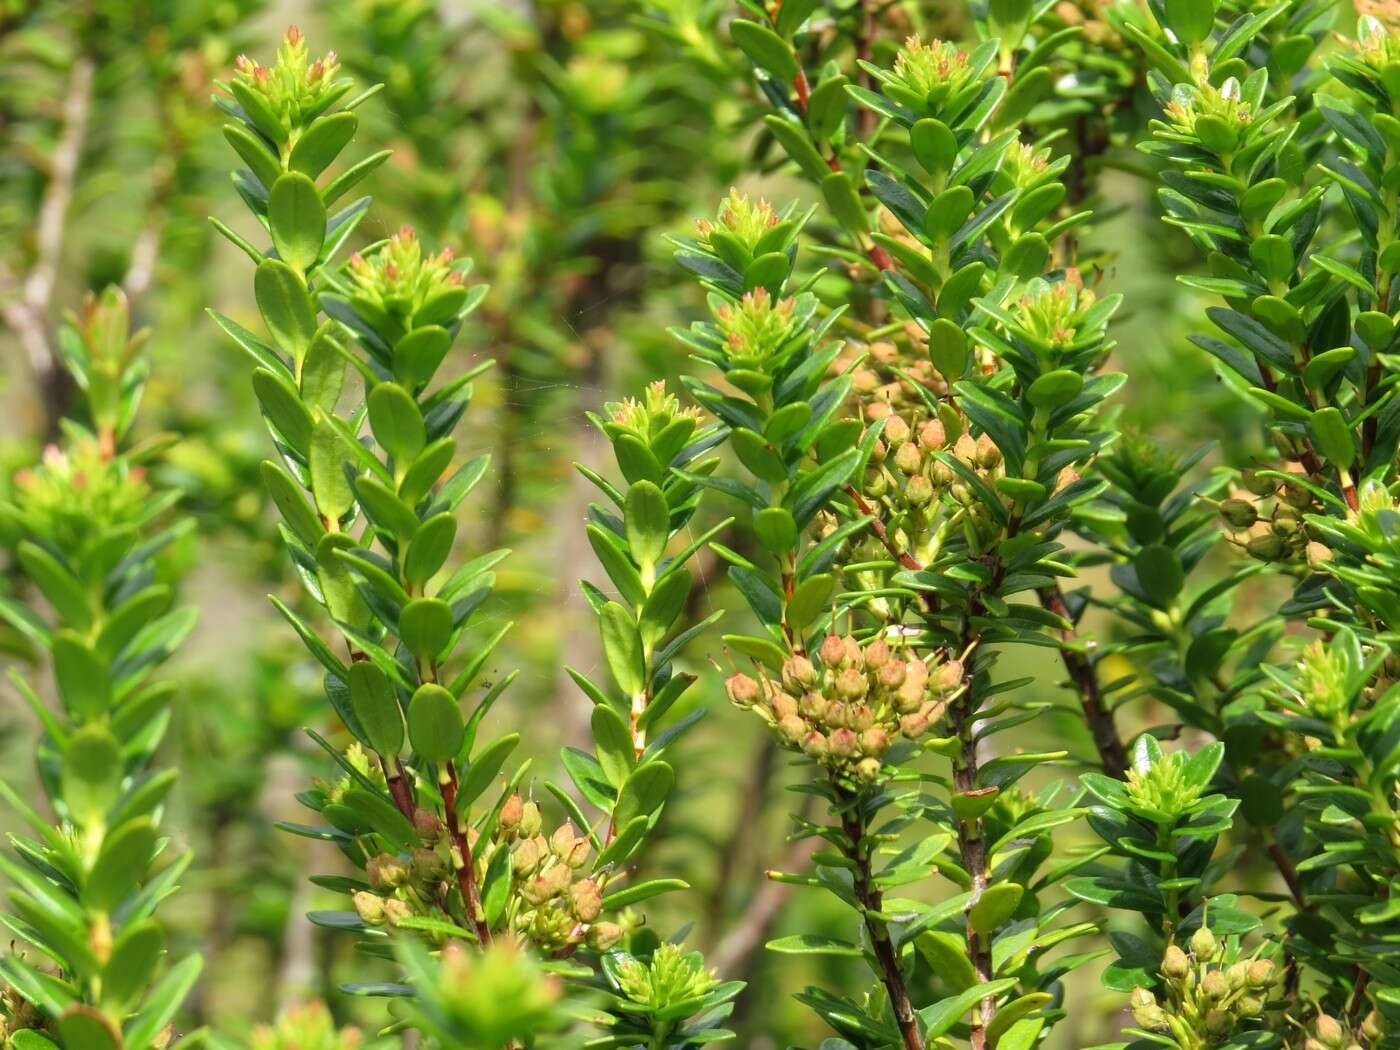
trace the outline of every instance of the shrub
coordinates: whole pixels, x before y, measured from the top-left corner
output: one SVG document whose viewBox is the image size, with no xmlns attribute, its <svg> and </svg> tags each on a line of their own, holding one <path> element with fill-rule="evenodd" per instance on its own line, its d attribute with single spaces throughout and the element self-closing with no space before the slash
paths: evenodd
<svg viewBox="0 0 1400 1050">
<path fill-rule="evenodd" d="M 491 362 L 465 367 L 457 347 L 493 294 L 454 251 L 425 243 L 411 224 L 374 238 L 371 199 L 351 194 L 395 169 L 389 150 L 357 155 L 361 116 L 383 101 L 290 29 L 269 66 L 241 56 L 215 96 L 249 221 L 214 225 L 249 261 L 257 330 L 213 309 L 210 318 L 241 353 L 272 455 L 257 468 L 299 591 L 272 600 L 324 687 L 314 778 L 281 830 L 326 846 L 335 869 L 309 876 L 337 904 L 305 918 L 353 944 L 357 1015 L 381 1033 L 448 1047 L 692 1047 L 765 1032 L 760 981 L 795 987 L 823 1050 L 1083 1047 L 1083 1011 L 1109 997 L 1129 1049 L 1400 1046 L 1397 685 L 1395 316 L 1400 40 L 1379 9 L 1329 40 L 1337 11 L 1322 3 L 978 4 L 930 37 L 906 7 L 745 0 L 737 18 L 712 5 L 640 4 L 632 30 L 693 79 L 675 93 L 752 138 L 752 167 L 781 169 L 787 206 L 738 189 L 670 246 L 703 295 L 671 304 L 687 375 L 655 377 L 586 416 L 609 455 L 577 466 L 596 494 L 576 521 L 595 559 L 564 629 L 597 637 L 596 666 L 564 669 L 589 717 L 587 739 L 565 743 L 554 777 L 532 765 L 549 727 L 508 715 L 517 674 L 496 671 L 512 628 L 489 617 L 509 554 L 464 528 L 492 462 L 459 446 L 468 407 Z M 171 545 L 195 524 L 174 490 L 150 481 L 171 440 L 130 438 L 148 368 L 123 293 L 109 289 L 72 316 L 55 341 L 83 402 L 39 467 L 16 475 L 0 520 L 25 595 L 0 602 L 18 644 L 51 667 L 57 708 L 18 671 L 11 678 L 42 730 L 35 752 L 48 815 L 0 783 L 25 830 L 5 861 L 17 947 L 0 962 L 0 1037 L 18 1050 L 167 1047 L 200 958 L 167 951 L 153 913 L 187 869 L 157 832 L 175 771 L 151 772 L 177 689 L 148 680 L 194 623 L 174 602 Z M 1112 289 L 1150 248 L 1111 249 L 1115 167 L 1154 189 L 1164 233 L 1200 261 L 1181 277 L 1190 342 L 1260 433 L 1249 451 L 1185 448 L 1168 420 L 1147 436 L 1122 426 L 1143 333 L 1119 345 L 1133 297 Z M 740 920 L 771 955 L 766 966 L 683 922 L 696 836 L 678 828 L 709 697 L 724 692 L 723 735 L 754 723 L 768 740 L 739 812 L 761 832 L 778 755 L 791 761 L 790 850 Z M 432 80 L 448 44 L 425 8 L 369 7 L 382 62 L 418 153 L 448 159 L 444 115 L 471 112 Z M 591 137 L 616 107 L 629 143 L 658 129 L 594 53 L 578 52 L 607 106 L 572 82 L 556 126 Z M 255 1032 L 252 1044 L 353 1046 L 359 1036 L 312 1003 Z M 400 190 L 394 207 L 448 232 L 459 198 L 431 179 Z M 736 609 L 700 614 L 707 565 L 723 568 Z M 585 216 L 625 178 L 545 212 Z M 513 299 L 488 327 L 520 333 L 527 306 Z M 768 930 L 789 889 L 817 901 Z M 586 182 L 595 153 L 561 149 Z M 583 238 L 582 257 L 606 256 L 605 237 Z M 32 335 L 45 308 L 17 301 Z M 666 156 L 648 177 L 676 179 Z"/>
</svg>

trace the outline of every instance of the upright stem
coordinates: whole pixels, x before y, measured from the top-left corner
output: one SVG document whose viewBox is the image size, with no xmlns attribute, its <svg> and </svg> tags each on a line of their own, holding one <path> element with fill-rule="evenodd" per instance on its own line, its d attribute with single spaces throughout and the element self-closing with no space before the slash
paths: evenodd
<svg viewBox="0 0 1400 1050">
<path fill-rule="evenodd" d="M 1059 632 L 1061 659 L 1072 684 L 1078 692 L 1082 709 L 1106 774 L 1121 780 L 1125 776 L 1129 765 L 1125 748 L 1116 728 L 1112 712 L 1104 702 L 1096 669 L 1087 656 L 1072 647 L 1077 642 L 1075 629 L 1071 627 Z M 1037 591 L 1042 607 L 1072 623 L 1067 603 L 1057 583 Z"/>
<path fill-rule="evenodd" d="M 866 821 L 860 810 L 859 797 L 843 788 L 833 775 L 832 785 L 839 802 L 842 828 L 847 840 L 842 850 L 853 864 L 854 892 L 878 965 L 880 978 L 886 990 L 905 1050 L 925 1050 L 925 1045 L 900 966 L 898 956 L 885 925 L 878 916 L 883 907 L 881 892 L 874 882 L 870 864 L 870 854 L 865 841 Z"/>
<path fill-rule="evenodd" d="M 453 762 L 447 762 L 447 780 L 443 788 L 443 798 L 448 828 L 462 860 L 462 866 L 457 873 L 459 887 L 470 923 L 477 934 L 479 942 L 484 948 L 491 943 L 490 929 L 485 917 L 475 877 L 474 860 L 467 832 L 458 818 L 455 805 L 458 788 L 458 776 Z"/>
<path fill-rule="evenodd" d="M 954 759 L 954 789 L 959 795 L 975 797 L 986 790 L 978 787 L 978 756 L 974 732 L 977 702 L 971 687 L 971 671 L 969 667 L 967 692 L 951 711 L 954 730 L 961 743 L 960 754 Z M 986 848 L 982 817 L 968 819 L 957 818 L 956 825 L 961 863 L 970 880 L 970 894 L 966 909 L 968 913 L 979 902 L 988 885 Z M 980 984 L 992 980 L 990 945 L 975 931 L 969 920 L 966 931 L 967 952 Z M 986 1029 L 995 1014 L 995 999 L 986 998 L 974 1009 L 969 1036 L 971 1050 L 986 1050 Z"/>
</svg>

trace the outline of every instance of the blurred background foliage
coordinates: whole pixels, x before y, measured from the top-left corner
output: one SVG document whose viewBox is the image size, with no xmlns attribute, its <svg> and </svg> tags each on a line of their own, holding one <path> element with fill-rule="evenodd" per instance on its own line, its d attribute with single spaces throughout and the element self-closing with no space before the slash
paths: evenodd
<svg viewBox="0 0 1400 1050">
<path fill-rule="evenodd" d="M 722 25 L 739 7 L 715 0 L 0 0 L 0 428 L 3 477 L 36 460 L 73 397 L 54 361 L 60 320 L 96 288 L 123 285 L 149 335 L 153 370 L 141 427 L 180 434 L 158 468 L 200 523 L 177 552 L 201 621 L 175 668 L 183 696 L 163 760 L 183 771 L 170 824 L 198 857 L 171 922 L 209 961 L 187 1019 L 239 1035 L 298 1000 L 325 998 L 339 1024 L 372 1018 L 376 1007 L 337 994 L 337 981 L 367 978 L 349 943 L 303 921 L 318 892 L 301 875 L 337 862 L 271 826 L 294 813 L 294 785 L 326 764 L 306 748 L 301 726 L 329 726 L 315 670 L 264 597 L 297 598 L 255 470 L 263 448 L 242 363 L 201 309 L 206 302 L 249 325 L 256 316 L 235 253 L 204 220 L 228 194 L 211 84 L 242 50 L 266 55 L 289 22 L 333 47 L 356 78 L 386 84 L 366 113 L 365 141 L 394 149 L 396 161 L 375 175 L 376 207 L 360 233 L 371 241 L 409 222 L 429 241 L 470 256 L 493 291 L 467 331 L 467 357 L 494 359 L 460 443 L 463 454 L 494 453 L 493 488 L 478 488 L 457 541 L 471 548 L 513 547 L 484 629 L 516 619 L 495 673 L 521 668 L 503 717 L 530 728 L 524 739 L 547 769 L 560 745 L 587 733 L 588 704 L 561 668 L 594 669 L 601 657 L 575 578 L 593 563 L 581 528 L 589 493 L 571 463 L 598 464 L 606 449 L 584 414 L 684 367 L 668 326 L 688 324 L 703 308 L 696 286 L 672 263 L 665 234 L 689 232 L 731 185 L 777 202 L 815 203 L 813 191 L 786 171 L 758 116 L 768 108 Z M 1132 377 L 1116 408 L 1121 426 L 1181 450 L 1212 445 L 1197 473 L 1218 462 L 1247 464 L 1261 439 L 1256 417 L 1218 382 L 1206 356 L 1185 342 L 1201 298 L 1171 278 L 1195 266 L 1192 247 L 1161 224 L 1135 143 L 1151 109 L 1136 66 L 1104 17 L 1111 0 L 1062 0 L 1063 20 L 1099 27 L 1097 64 L 1058 84 L 1044 116 L 1071 129 L 1098 182 L 1098 218 L 1084 252 L 1095 281 L 1128 297 L 1116 323 L 1117 367 Z M 785 759 L 723 701 L 717 673 L 691 699 L 714 709 L 689 745 L 663 841 L 647 861 L 693 884 L 651 909 L 659 930 L 689 925 L 722 974 L 752 981 L 735 1017 L 742 1047 L 781 1047 L 822 1037 L 791 994 L 837 960 L 764 959 L 762 941 L 790 929 L 818 934 L 838 920 L 815 895 L 792 901 L 763 871 L 802 864 L 784 843 Z M 872 54 L 881 59 L 908 33 L 956 35 L 965 30 L 956 6 L 918 0 L 827 0 L 832 20 L 873 19 Z M 0 708 L 0 775 L 13 784 L 33 783 L 30 714 L 8 698 Z M 1079 1003 L 1101 1003 L 1058 1034 L 1064 1048 L 1110 1039 L 1124 1020 L 1087 968 Z M 704 564 L 692 612 L 746 615 L 715 563 Z M 1064 699 L 1055 653 L 1015 654 L 1042 699 Z M 1036 724 L 1086 758 L 1093 747 L 1080 719 L 1068 713 Z M 696 640 L 685 659 L 694 670 L 728 664 L 716 635 Z M 1257 850 L 1240 859 L 1261 888 L 1275 876 Z M 1120 713 L 1125 735 L 1160 718 L 1137 708 Z M 1244 590 L 1239 619 L 1277 602 Z M 26 659 L 18 638 L 1 638 L 17 660 Z M 1091 611 L 1089 631 L 1116 629 Z"/>
</svg>

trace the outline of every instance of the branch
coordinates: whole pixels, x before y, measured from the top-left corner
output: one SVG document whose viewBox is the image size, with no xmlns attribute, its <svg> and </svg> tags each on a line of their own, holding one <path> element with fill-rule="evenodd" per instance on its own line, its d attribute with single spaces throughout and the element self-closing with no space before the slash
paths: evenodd
<svg viewBox="0 0 1400 1050">
<path fill-rule="evenodd" d="M 0 291 L 3 295 L 0 317 L 18 340 L 34 377 L 44 415 L 45 438 L 54 436 L 64 407 L 65 385 L 47 332 L 48 314 L 62 256 L 67 217 L 90 117 L 95 64 L 89 56 L 79 56 L 75 61 L 62 111 L 63 127 L 48 166 L 49 178 L 39 209 L 35 230 L 35 259 L 21 286 L 6 273 L 0 270 Z"/>
<path fill-rule="evenodd" d="M 62 254 L 67 215 L 86 136 L 91 107 L 95 65 L 90 57 L 80 56 L 75 60 L 63 109 L 63 129 L 51 159 L 50 178 L 40 206 L 35 234 L 36 244 L 35 263 L 25 283 L 24 300 L 27 307 L 41 317 L 50 303 Z"/>
<path fill-rule="evenodd" d="M 1081 705 L 1106 774 L 1118 779 L 1125 777 L 1128 767 L 1127 754 L 1114 722 L 1113 713 L 1104 702 L 1096 669 L 1092 661 L 1076 648 L 1076 630 L 1072 627 L 1059 632 L 1059 652 L 1069 678 L 1079 695 Z M 1064 595 L 1057 583 L 1036 591 L 1042 606 L 1067 622 L 1073 623 Z"/>
<path fill-rule="evenodd" d="M 870 866 L 871 856 L 866 844 L 867 830 L 859 802 L 856 797 L 842 787 L 833 775 L 832 785 L 840 804 L 840 820 L 847 842 L 843 844 L 843 850 L 852 864 L 853 890 L 878 966 L 879 976 L 885 988 L 896 1024 L 900 1032 L 904 1050 L 925 1050 L 925 1045 L 897 954 L 884 919 L 880 917 L 883 907 L 882 893 L 874 881 Z"/>
</svg>

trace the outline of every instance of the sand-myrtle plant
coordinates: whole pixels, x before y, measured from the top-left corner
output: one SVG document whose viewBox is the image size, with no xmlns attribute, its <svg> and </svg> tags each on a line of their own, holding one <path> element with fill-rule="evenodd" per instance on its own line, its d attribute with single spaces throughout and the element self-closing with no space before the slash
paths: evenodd
<svg viewBox="0 0 1400 1050">
<path fill-rule="evenodd" d="M 968 123 L 964 149 L 950 130 L 930 171 L 946 187 L 933 195 L 904 171 L 867 175 L 879 199 L 905 232 L 875 238 L 891 255 L 890 294 L 920 332 L 941 383 L 933 389 L 911 380 L 920 400 L 904 414 L 854 391 L 858 366 L 829 336 L 841 310 L 825 311 L 797 276 L 783 216 L 754 218 L 764 206 L 731 199 L 678 255 L 710 288 L 713 320 L 680 335 L 697 358 L 722 373 L 729 389 L 688 379 L 695 398 L 731 426 L 730 444 L 752 481 L 717 478 L 709 483 L 748 505 L 764 562 L 720 550 L 766 634 L 726 637 L 732 651 L 755 662 L 729 680 L 730 697 L 758 714 L 817 770 L 810 789 L 829 804 L 835 824 L 799 821 L 799 833 L 823 837 L 833 848 L 815 853 L 819 876 L 777 875 L 832 891 L 860 915 L 861 943 L 798 935 L 769 945 L 779 951 L 852 954 L 870 961 L 880 991 L 863 1002 L 815 988 L 802 995 L 842 1035 L 921 1048 L 964 1024 L 973 1047 L 1012 1029 L 1033 1040 L 1056 1012 L 1046 1009 L 1063 968 L 1038 973 L 1021 951 L 994 957 L 991 944 L 1003 926 L 1053 944 L 1093 931 L 1093 925 L 1058 922 L 1067 902 L 1041 908 L 1036 893 L 1067 874 L 1061 870 L 1031 890 L 1032 874 L 1051 854 L 1047 830 L 1074 819 L 1078 811 L 1054 804 L 1055 790 L 1024 796 L 1012 786 L 1026 772 L 1064 752 L 988 759 L 989 735 L 1036 714 L 999 695 L 1017 683 L 992 683 L 993 642 L 1042 641 L 1071 624 L 1056 614 L 1006 598 L 1026 589 L 1052 586 L 1068 569 L 1055 560 L 1054 535 L 1103 484 L 1076 475 L 1113 436 L 1093 423 L 1093 409 L 1122 379 L 1095 375 L 1110 348 L 1104 329 L 1117 301 L 1098 297 L 1072 272 L 1049 270 L 1049 241 L 1032 227 L 1046 216 L 1036 205 L 1010 226 L 998 223 L 1019 197 L 1043 185 L 994 187 L 997 157 L 974 136 L 995 107 L 998 90 L 984 74 L 997 55 L 985 46 L 969 63 L 928 106 Z M 939 907 L 884 900 L 884 889 L 926 877 L 939 869 L 968 892 Z M 900 788 L 905 768 L 928 751 L 952 759 L 943 799 Z M 883 846 L 927 819 L 937 829 L 906 849 Z M 945 68 L 922 46 L 900 69 L 924 60 L 933 75 Z M 916 1002 L 910 980 L 933 978 L 928 1003 Z M 897 855 L 877 865 L 882 847 Z"/>
<path fill-rule="evenodd" d="M 234 119 L 224 134 L 251 169 L 234 179 L 273 244 L 266 253 L 243 243 L 255 261 L 254 293 L 270 342 L 217 314 L 214 318 L 254 360 L 253 386 L 281 459 L 263 467 L 295 568 L 339 640 L 327 643 L 318 625 L 275 602 L 325 671 L 325 694 L 350 739 L 344 747 L 311 733 L 339 769 L 298 798 L 320 817 L 314 826 L 286 824 L 287 831 L 333 842 L 363 875 L 317 877 L 317 883 L 350 896 L 350 909 L 311 913 L 313 923 L 359 933 L 366 954 L 400 961 L 404 982 L 357 982 L 350 990 L 377 995 L 423 997 L 396 1021 L 453 1046 L 468 1038 L 462 1024 L 486 1023 L 481 1045 L 516 1045 L 515 1028 L 547 1013 L 530 1009 L 520 1018 L 472 990 L 476 973 L 524 983 L 536 964 L 510 962 L 510 946 L 533 953 L 573 979 L 592 972 L 583 962 L 619 946 L 643 920 L 631 906 L 686 883 L 673 878 L 631 879 L 627 863 L 648 839 L 675 781 L 669 750 L 699 712 L 677 720 L 672 710 L 693 679 L 670 664 L 687 631 L 677 629 L 693 582 L 685 561 L 707 537 L 685 538 L 703 478 L 718 464 L 704 453 L 720 435 L 658 387 L 595 420 L 616 451 L 622 482 L 585 470 L 610 504 L 590 509 L 589 538 L 618 597 L 585 582 L 613 680 L 611 688 L 571 672 L 593 707 L 594 752 L 567 747 L 562 761 L 579 795 L 544 781 L 563 817 L 547 818 L 525 779 L 529 762 L 508 768 L 520 734 L 489 735 L 487 715 L 516 675 L 477 685 L 508 627 L 478 627 L 472 617 L 489 597 L 503 551 L 489 551 L 452 568 L 458 509 L 489 466 L 484 455 L 458 465 L 453 429 L 467 408 L 478 369 L 442 376 L 451 346 L 486 289 L 468 282 L 469 262 L 427 249 L 410 227 L 335 261 L 370 202 L 364 197 L 331 216 L 328 205 L 383 160 L 378 154 L 323 178 L 357 129 L 354 109 L 372 90 L 338 106 L 351 90 L 331 56 L 314 61 L 293 29 L 270 69 L 242 59 L 223 105 Z M 392 934 L 424 945 L 394 950 Z M 507 954 L 468 956 L 500 943 Z M 599 812 L 586 818 L 578 798 Z"/>
<path fill-rule="evenodd" d="M 179 493 L 155 488 L 147 475 L 163 444 L 160 439 L 132 443 L 130 432 L 146 375 L 141 332 L 132 333 L 126 299 L 111 288 L 90 300 L 62 331 L 65 358 L 86 400 L 85 418 L 66 419 L 63 444 L 47 448 L 41 463 L 14 476 L 0 508 L 0 532 L 15 558 L 22 595 L 0 599 L 0 614 L 26 643 L 32 662 L 10 670 L 9 682 L 38 722 L 36 791 L 29 793 L 0 782 L 0 794 L 18 823 L 0 867 L 10 888 L 3 922 L 13 940 L 0 962 L 0 1043 L 32 1050 L 81 1046 L 104 1050 L 144 1050 L 171 1045 L 171 1023 L 200 971 L 200 956 L 170 952 L 157 910 L 175 891 L 192 857 L 173 847 L 160 822 L 178 771 L 153 764 L 178 696 L 176 683 L 153 677 L 194 626 L 194 610 L 176 606 L 175 575 L 163 556 L 190 524 L 170 514 Z M 57 704 L 46 698 L 51 679 Z"/>
<path fill-rule="evenodd" d="M 1193 340 L 1216 359 L 1220 377 L 1260 411 L 1274 456 L 1247 464 L 1216 503 L 1228 537 L 1258 575 L 1279 577 L 1293 592 L 1276 613 L 1224 645 L 1240 651 L 1250 635 L 1261 674 L 1239 698 L 1221 695 L 1209 729 L 1229 745 L 1219 786 L 1241 801 L 1240 813 L 1263 833 L 1288 894 L 1278 922 L 1289 989 L 1311 988 L 1312 1002 L 1287 1004 L 1288 1037 L 1310 1046 L 1326 1028 L 1325 1046 L 1360 1037 L 1387 1046 L 1389 975 L 1376 941 L 1389 919 L 1377 912 L 1359 933 L 1355 909 L 1385 868 L 1384 816 L 1359 802 L 1366 797 L 1387 810 L 1391 790 L 1381 769 L 1388 745 L 1364 730 L 1373 709 L 1383 724 L 1390 681 L 1385 542 L 1374 524 L 1392 511 L 1397 433 L 1390 424 L 1394 387 L 1389 375 L 1393 304 L 1387 250 L 1396 222 L 1384 190 L 1392 160 L 1387 134 L 1393 119 L 1385 72 L 1391 65 L 1392 31 L 1369 15 L 1358 22 L 1356 38 L 1321 59 L 1314 53 L 1334 13 L 1325 7 L 1287 4 L 1241 13 L 1205 2 L 1155 10 L 1156 29 L 1136 36 L 1154 68 L 1151 79 L 1163 115 L 1143 150 L 1163 164 L 1161 197 L 1169 222 L 1183 229 L 1205 257 L 1210 272 L 1181 280 L 1227 303 L 1206 311 L 1218 334 Z M 1297 621 L 1306 646 L 1272 652 L 1287 620 Z M 1358 853 L 1354 867 L 1336 857 L 1334 822 Z M 1333 804 L 1335 793 L 1355 787 L 1350 809 Z M 1353 905 L 1337 906 L 1353 890 Z"/>
</svg>

